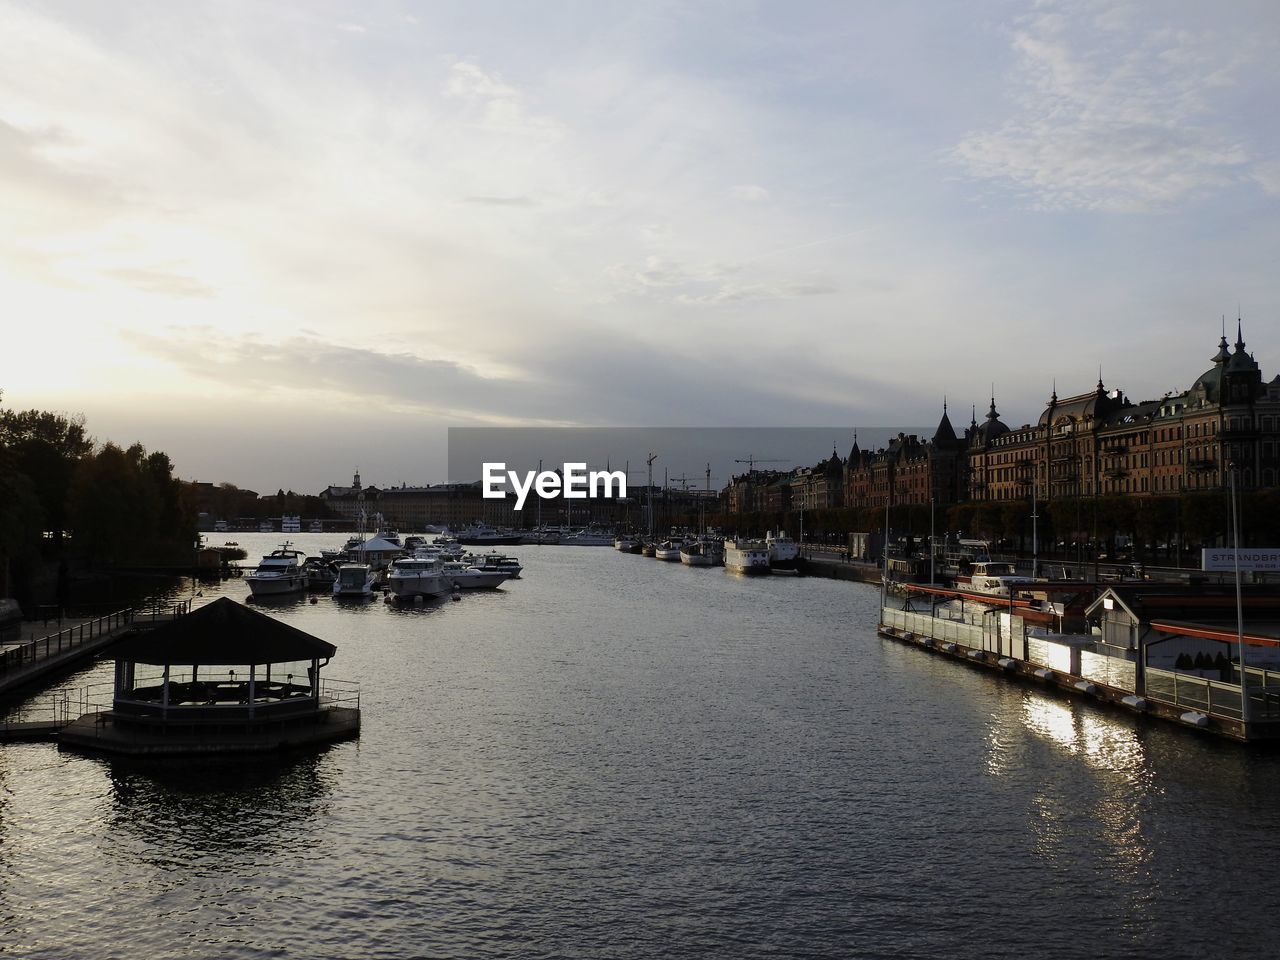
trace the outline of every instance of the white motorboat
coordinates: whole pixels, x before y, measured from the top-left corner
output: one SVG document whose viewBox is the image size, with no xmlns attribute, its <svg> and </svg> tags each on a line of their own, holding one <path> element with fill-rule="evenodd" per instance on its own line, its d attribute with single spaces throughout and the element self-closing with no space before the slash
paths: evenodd
<svg viewBox="0 0 1280 960">
<path fill-rule="evenodd" d="M 769 531 L 766 536 L 766 543 L 769 549 L 771 568 L 777 570 L 789 570 L 797 568 L 799 555 L 799 544 L 784 531 L 780 530 L 775 535 L 774 531 Z"/>
<path fill-rule="evenodd" d="M 254 597 L 286 594 L 305 591 L 307 585 L 307 577 L 302 568 L 305 558 L 302 551 L 293 549 L 287 541 L 278 549 L 263 557 L 254 571 L 245 575 L 244 579 Z"/>
<path fill-rule="evenodd" d="M 700 540 L 687 542 L 680 547 L 680 559 L 683 564 L 690 566 L 715 566 L 723 563 L 723 545 L 719 540 L 701 539 Z"/>
<path fill-rule="evenodd" d="M 642 545 L 642 541 L 638 536 L 628 535 L 618 535 L 614 541 L 614 548 L 620 552 L 629 553 L 639 553 Z"/>
<path fill-rule="evenodd" d="M 656 559 L 671 562 L 679 562 L 681 559 L 681 541 L 672 540 L 668 539 L 661 542 L 656 545 L 654 556 Z"/>
<path fill-rule="evenodd" d="M 724 561 L 726 569 L 731 572 L 745 574 L 761 574 L 770 572 L 769 547 L 763 540 L 734 539 L 726 541 L 724 549 Z"/>
<path fill-rule="evenodd" d="M 1037 582 L 1032 578 L 1016 574 L 1014 566 L 1011 562 L 998 561 L 974 562 L 967 579 L 963 576 L 957 578 L 957 588 L 961 590 L 999 596 L 1009 596 L 1011 589 Z"/>
<path fill-rule="evenodd" d="M 505 573 L 509 579 L 519 579 L 523 570 L 522 566 L 517 558 L 493 552 L 489 552 L 479 557 L 473 558 L 470 564 L 472 568 L 488 572 L 492 571 Z"/>
<path fill-rule="evenodd" d="M 440 597 L 449 594 L 452 589 L 452 581 L 446 576 L 443 562 L 438 555 L 430 556 L 419 553 L 411 557 L 401 557 L 392 561 L 387 577 L 387 586 L 395 597 L 409 599 L 417 597 Z"/>
<path fill-rule="evenodd" d="M 432 545 L 438 549 L 442 559 L 460 561 L 466 552 L 462 544 L 453 536 L 443 535 L 435 538 Z"/>
<path fill-rule="evenodd" d="M 342 563 L 337 568 L 332 590 L 335 597 L 367 597 L 373 594 L 374 573 L 371 565 L 359 563 Z"/>
<path fill-rule="evenodd" d="M 507 572 L 492 570 L 483 570 L 469 565 L 462 561 L 444 561 L 442 565 L 444 577 L 451 587 L 462 589 L 495 589 L 511 577 Z"/>
<path fill-rule="evenodd" d="M 614 538 L 612 534 L 597 530 L 584 529 L 560 538 L 560 545 L 587 546 L 613 546 Z"/>
</svg>

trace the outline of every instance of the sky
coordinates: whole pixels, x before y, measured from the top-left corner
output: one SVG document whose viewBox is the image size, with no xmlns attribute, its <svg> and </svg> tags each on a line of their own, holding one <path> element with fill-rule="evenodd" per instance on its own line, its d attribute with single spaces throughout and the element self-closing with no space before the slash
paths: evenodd
<svg viewBox="0 0 1280 960">
<path fill-rule="evenodd" d="M 1089 392 L 1099 379 L 1138 401 L 1185 389 L 1209 366 L 1225 322 L 1233 342 L 1237 318 L 1266 379 L 1279 373 L 1280 179 L 1280 6 L 1272 2 L 866 2 L 532 3 L 0 2 L 0 305 L 0 404 L 82 414 L 95 438 L 166 451 L 183 479 L 313 493 L 361 472 L 366 485 L 444 481 L 449 426 L 795 426 L 937 424 L 944 402 L 958 428 L 994 402 L 1009 426 L 1035 421 L 1049 395 Z"/>
</svg>

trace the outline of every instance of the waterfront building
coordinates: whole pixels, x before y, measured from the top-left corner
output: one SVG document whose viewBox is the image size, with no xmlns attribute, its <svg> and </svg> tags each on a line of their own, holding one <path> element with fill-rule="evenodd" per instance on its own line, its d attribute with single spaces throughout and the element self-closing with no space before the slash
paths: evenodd
<svg viewBox="0 0 1280 960">
<path fill-rule="evenodd" d="M 845 464 L 842 479 L 842 503 L 849 508 L 907 504 L 951 504 L 964 499 L 965 459 L 965 441 L 958 437 L 952 425 L 944 402 L 942 417 L 932 437 L 924 442 L 917 435 L 900 433 L 885 448 L 874 452 L 860 450 L 856 439 Z"/>
</svg>

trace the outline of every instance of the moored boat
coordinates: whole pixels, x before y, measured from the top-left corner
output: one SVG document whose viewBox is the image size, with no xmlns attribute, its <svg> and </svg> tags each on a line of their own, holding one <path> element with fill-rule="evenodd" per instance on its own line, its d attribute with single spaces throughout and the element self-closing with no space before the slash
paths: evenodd
<svg viewBox="0 0 1280 960">
<path fill-rule="evenodd" d="M 301 567 L 305 559 L 302 551 L 293 549 L 287 541 L 278 549 L 263 557 L 254 571 L 246 575 L 244 579 L 254 597 L 289 594 L 306 590 L 307 578 Z"/>
<path fill-rule="evenodd" d="M 307 589 L 311 591 L 330 591 L 336 579 L 335 565 L 320 557 L 311 557 L 306 560 L 303 566 L 303 571 L 307 579 Z"/>
<path fill-rule="evenodd" d="M 602 531 L 585 528 L 560 538 L 560 545 L 587 546 L 611 546 L 615 543 L 612 534 Z"/>
<path fill-rule="evenodd" d="M 799 545 L 784 531 L 780 530 L 776 533 L 772 531 L 767 532 L 766 541 L 769 551 L 771 568 L 777 570 L 792 570 L 797 567 L 799 556 Z"/>
<path fill-rule="evenodd" d="M 726 570 L 737 573 L 748 574 L 761 574 L 770 572 L 768 544 L 761 540 L 735 539 L 725 542 L 724 559 Z"/>
<path fill-rule="evenodd" d="M 516 545 L 522 541 L 522 535 L 511 531 L 501 531 L 485 524 L 474 524 L 458 532 L 456 540 L 459 544 L 473 546 Z"/>
<path fill-rule="evenodd" d="M 485 570 L 473 567 L 462 561 L 443 561 L 442 566 L 444 576 L 451 586 L 460 589 L 495 589 L 511 577 L 507 572 L 495 570 Z"/>
<path fill-rule="evenodd" d="M 392 594 L 398 598 L 411 599 L 417 597 L 443 597 L 452 590 L 452 582 L 446 575 L 443 562 L 439 557 L 419 554 L 411 557 L 401 557 L 393 560 L 388 571 L 386 583 Z"/>
<path fill-rule="evenodd" d="M 336 572 L 336 578 L 333 584 L 332 590 L 334 597 L 367 597 L 373 594 L 374 573 L 371 565 L 359 563 L 345 563 L 338 566 Z"/>
<path fill-rule="evenodd" d="M 683 544 L 680 549 L 680 561 L 684 564 L 690 566 L 714 566 L 723 563 L 723 544 L 719 541 L 707 539 L 701 539 Z"/>
<path fill-rule="evenodd" d="M 956 587 L 961 590 L 999 596 L 1009 596 L 1011 589 L 1036 582 L 1033 578 L 1016 574 L 1013 563 L 1005 561 L 986 561 L 974 563 L 968 575 L 958 577 Z"/>
<path fill-rule="evenodd" d="M 472 568 L 487 572 L 500 572 L 506 574 L 508 579 L 520 579 L 523 568 L 517 558 L 493 552 L 489 552 L 479 557 L 473 558 L 469 564 Z"/>
<path fill-rule="evenodd" d="M 656 544 L 654 556 L 656 559 L 671 562 L 679 562 L 681 558 L 681 541 L 668 539 Z"/>
</svg>

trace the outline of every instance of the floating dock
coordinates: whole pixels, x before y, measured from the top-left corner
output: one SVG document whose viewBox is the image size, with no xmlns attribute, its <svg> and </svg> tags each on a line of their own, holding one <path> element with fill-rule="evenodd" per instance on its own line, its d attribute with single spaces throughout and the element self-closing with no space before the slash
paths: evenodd
<svg viewBox="0 0 1280 960">
<path fill-rule="evenodd" d="M 1208 670 L 1188 671 L 1158 665 L 1161 644 L 1202 641 L 1229 649 L 1239 640 L 1235 631 L 1149 615 L 1162 609 L 1212 609 L 1216 595 L 1202 590 L 1189 596 L 1184 587 L 1136 585 L 1103 589 L 1083 610 L 1091 626 L 1079 633 L 1061 630 L 1063 605 L 1029 598 L 1037 584 L 1018 597 L 983 596 L 938 588 L 910 587 L 882 607 L 878 635 L 1035 685 L 1053 688 L 1131 713 L 1157 717 L 1179 725 L 1241 741 L 1280 740 L 1280 672 L 1248 664 L 1249 658 L 1271 653 L 1280 643 L 1277 637 L 1250 632 L 1243 635 L 1246 663 L 1243 674 L 1237 662 L 1223 668 L 1232 679 L 1215 679 Z M 1271 591 L 1256 598 L 1264 609 L 1280 602 Z"/>
</svg>

